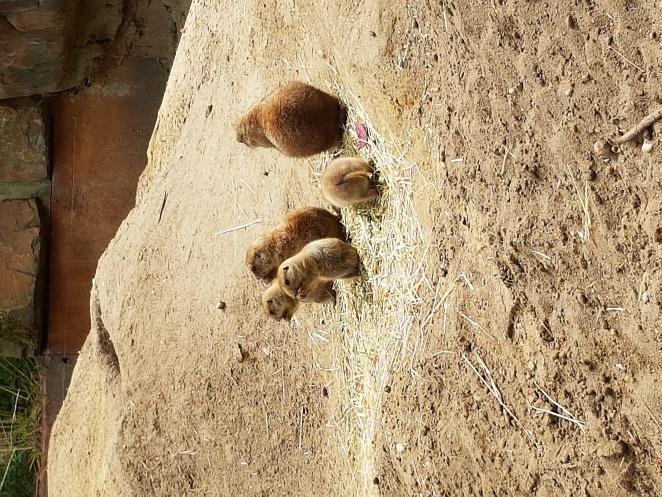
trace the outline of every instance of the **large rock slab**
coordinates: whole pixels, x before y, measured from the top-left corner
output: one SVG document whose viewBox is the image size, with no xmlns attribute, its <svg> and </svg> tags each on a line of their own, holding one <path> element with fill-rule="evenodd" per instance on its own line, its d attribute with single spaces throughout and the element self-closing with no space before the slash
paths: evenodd
<svg viewBox="0 0 662 497">
<path fill-rule="evenodd" d="M 37 283 L 40 263 L 40 220 L 36 200 L 10 200 L 0 202 L 0 280 L 2 284 L 0 288 L 0 354 L 19 356 L 34 353 L 38 340 L 38 306 L 36 300 Z"/>
<path fill-rule="evenodd" d="M 0 3 L 0 85 L 0 99 L 51 93 L 79 86 L 90 78 L 97 63 L 111 46 L 120 29 L 123 19 L 123 2 L 119 0 L 101 0 L 81 1 L 47 0 L 38 3 L 33 0 L 17 0 Z"/>
<path fill-rule="evenodd" d="M 27 101 L 23 102 L 12 102 L 0 104 L 0 158 L 0 182 L 12 183 L 19 182 L 33 182 L 46 179 L 48 175 L 47 160 L 46 131 L 40 106 L 36 102 Z"/>
<path fill-rule="evenodd" d="M 0 4 L 0 14 L 10 13 L 15 12 L 20 12 L 27 11 L 33 9 L 39 5 L 39 0 L 3 0 Z"/>
</svg>

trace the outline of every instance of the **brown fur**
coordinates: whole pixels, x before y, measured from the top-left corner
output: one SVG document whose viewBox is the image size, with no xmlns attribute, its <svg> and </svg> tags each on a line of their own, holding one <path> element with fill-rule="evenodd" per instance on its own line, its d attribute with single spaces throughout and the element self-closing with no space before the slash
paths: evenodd
<svg viewBox="0 0 662 497">
<path fill-rule="evenodd" d="M 306 207 L 294 211 L 288 214 L 282 223 L 269 233 L 260 237 L 249 246 L 246 253 L 246 265 L 259 280 L 270 281 L 276 277 L 277 269 L 281 263 L 301 250 L 307 243 L 322 238 L 337 238 L 345 241 L 345 233 L 344 228 L 338 217 L 325 209 L 313 207 Z"/>
<path fill-rule="evenodd" d="M 300 252 L 284 261 L 279 267 L 277 277 L 278 283 L 284 292 L 290 296 L 299 300 L 305 300 L 316 285 L 321 281 L 331 281 L 336 279 L 351 278 L 360 275 L 360 261 L 357 251 L 352 245 L 335 238 L 327 238 L 310 242 Z"/>
<path fill-rule="evenodd" d="M 289 296 L 281 288 L 275 279 L 263 294 L 261 300 L 262 306 L 265 312 L 272 318 L 276 320 L 280 320 L 284 319 L 289 321 L 297 310 L 300 301 Z M 318 283 L 312 287 L 306 298 L 303 302 L 309 302 L 322 303 L 335 301 L 336 294 L 331 281 L 318 282 Z"/>
<path fill-rule="evenodd" d="M 322 193 L 326 200 L 335 207 L 339 208 L 370 201 L 380 196 L 376 184 L 372 176 L 373 168 L 366 160 L 356 157 L 341 157 L 332 161 L 325 170 L 321 178 L 321 187 Z"/>
<path fill-rule="evenodd" d="M 343 130 L 346 119 L 346 109 L 337 98 L 302 82 L 291 82 L 274 92 L 252 107 L 238 122 L 235 127 L 237 141 L 251 147 L 274 147 L 284 154 L 293 157 L 307 157 L 332 148 L 342 142 Z"/>
</svg>

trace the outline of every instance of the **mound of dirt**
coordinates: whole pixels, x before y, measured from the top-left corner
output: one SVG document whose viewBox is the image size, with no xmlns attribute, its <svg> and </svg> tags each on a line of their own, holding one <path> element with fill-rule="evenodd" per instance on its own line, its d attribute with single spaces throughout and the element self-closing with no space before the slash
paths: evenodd
<svg viewBox="0 0 662 497">
<path fill-rule="evenodd" d="M 594 142 L 620 134 L 662 103 L 659 65 L 662 55 L 657 7 L 651 2 L 553 2 L 499 1 L 478 6 L 476 2 L 337 2 L 251 1 L 228 4 L 200 0 L 191 6 L 154 135 L 136 206 L 99 262 L 91 303 L 93 328 L 77 365 L 67 399 L 54 428 L 49 453 L 49 490 L 53 496 L 290 495 L 655 495 L 662 492 L 661 314 L 662 236 L 661 142 L 655 135 L 651 153 L 641 151 L 641 137 L 604 157 L 594 152 Z M 244 247 L 295 207 L 322 204 L 314 179 L 318 160 L 291 160 L 271 150 L 250 150 L 234 142 L 233 121 L 256 99 L 288 79 L 309 80 L 323 88 L 339 83 L 361 103 L 376 130 L 412 165 L 413 199 L 421 229 L 419 301 L 403 348 L 409 360 L 393 366 L 373 409 L 379 415 L 366 452 L 356 453 L 352 441 L 366 436 L 350 422 L 361 411 L 345 389 L 348 379 L 328 322 L 335 309 L 306 306 L 293 326 L 267 320 L 259 306 L 260 287 L 243 267 Z M 216 232 L 257 220 L 251 227 L 222 234 Z M 364 350 L 368 367 L 377 360 Z"/>
</svg>

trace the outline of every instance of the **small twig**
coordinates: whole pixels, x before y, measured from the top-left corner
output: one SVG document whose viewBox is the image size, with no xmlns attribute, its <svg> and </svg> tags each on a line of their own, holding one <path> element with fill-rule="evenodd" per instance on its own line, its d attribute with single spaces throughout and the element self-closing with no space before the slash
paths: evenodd
<svg viewBox="0 0 662 497">
<path fill-rule="evenodd" d="M 556 401 L 546 392 L 542 389 L 538 383 L 534 379 L 533 383 L 549 402 L 556 407 L 561 410 L 563 414 L 556 413 L 540 408 L 530 405 L 533 409 L 539 412 L 544 412 L 572 422 L 576 424 L 580 429 L 584 429 L 586 424 L 585 422 L 580 420 L 571 412 Z"/>
<path fill-rule="evenodd" d="M 584 195 L 583 199 L 573 175 L 568 165 L 566 163 L 566 169 L 571 180 L 584 215 L 582 221 L 582 230 L 580 233 L 582 240 L 585 242 L 590 240 L 591 219 L 590 215 L 588 195 L 588 182 L 585 183 Z"/>
<path fill-rule="evenodd" d="M 505 151 L 501 167 L 500 174 L 501 175 L 505 174 L 504 173 L 507 159 L 510 154 L 510 150 L 508 147 Z"/>
<path fill-rule="evenodd" d="M 546 259 L 551 262 L 552 260 L 552 258 L 541 252 L 535 250 L 531 250 L 533 254 L 543 258 Z"/>
<path fill-rule="evenodd" d="M 483 327 L 477 322 L 470 317 L 466 315 L 459 311 L 457 312 L 466 320 L 480 331 L 484 333 L 493 340 L 496 338 L 492 335 Z"/>
<path fill-rule="evenodd" d="M 20 396 L 20 388 L 19 388 L 16 393 L 16 397 L 12 416 L 12 420 L 10 428 L 9 442 L 13 444 L 13 429 L 15 424 L 19 398 Z M 1 485 L 0 488 L 2 488 Z"/>
<path fill-rule="evenodd" d="M 634 67 L 642 72 L 646 71 L 641 67 L 630 60 L 621 53 L 612 47 L 610 46 L 609 48 L 618 55 L 625 61 Z"/>
<path fill-rule="evenodd" d="M 4 486 L 5 481 L 16 451 L 14 450 L 13 450 L 10 457 L 5 469 L 2 480 L 0 483 L 0 488 L 1 490 Z"/>
<path fill-rule="evenodd" d="M 579 427 L 582 431 L 585 427 L 584 424 L 576 419 L 557 413 L 547 409 L 541 408 L 531 405 L 531 408 L 535 411 L 540 413 L 544 413 L 558 418 L 563 419 L 572 423 Z"/>
<path fill-rule="evenodd" d="M 623 135 L 615 139 L 615 143 L 620 144 L 627 142 L 633 139 L 637 136 L 643 131 L 662 118 L 662 106 L 646 116 L 636 125 Z"/>
<path fill-rule="evenodd" d="M 662 427 L 660 423 L 654 414 L 645 402 L 640 398 L 640 400 L 648 412 L 655 424 L 657 425 L 658 429 L 661 429 L 662 431 Z"/>
<path fill-rule="evenodd" d="M 302 447 L 303 428 L 304 418 L 304 410 L 303 405 L 300 409 L 299 430 L 299 447 L 297 448 L 301 449 Z"/>
<path fill-rule="evenodd" d="M 258 219 L 253 221 L 237 226 L 217 232 L 214 234 L 217 235 L 225 234 L 227 233 L 243 229 L 258 223 L 262 222 L 262 219 Z"/>
<path fill-rule="evenodd" d="M 493 379 L 490 371 L 477 353 L 475 353 L 481 367 L 485 372 L 485 378 L 465 355 L 466 354 L 462 354 L 463 359 L 470 367 L 478 377 L 480 381 L 495 398 L 503 410 L 510 416 L 517 426 L 521 429 L 537 449 L 539 445 L 530 432 L 526 430 L 519 420 L 504 402 L 501 394 Z"/>
<path fill-rule="evenodd" d="M 160 208 L 158 217 L 157 224 L 160 223 L 166 202 L 167 198 L 167 192 L 165 192 L 164 195 L 162 203 Z"/>
</svg>

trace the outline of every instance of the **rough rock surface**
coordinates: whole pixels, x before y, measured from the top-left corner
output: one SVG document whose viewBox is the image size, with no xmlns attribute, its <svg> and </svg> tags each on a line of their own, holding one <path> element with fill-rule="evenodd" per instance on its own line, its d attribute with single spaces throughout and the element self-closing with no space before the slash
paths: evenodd
<svg viewBox="0 0 662 497">
<path fill-rule="evenodd" d="M 26 0 L 22 1 L 3 2 L 0 6 L 0 100 L 17 97 L 51 93 L 75 87 L 85 82 L 91 75 L 97 59 L 101 57 L 110 46 L 123 20 L 123 1 L 117 0 L 68 1 L 64 0 L 46 0 L 39 2 Z"/>
<path fill-rule="evenodd" d="M 9 101 L 0 103 L 0 158 L 0 182 L 34 182 L 48 178 L 48 170 L 46 140 L 46 133 L 42 113 L 40 107 L 37 103 L 29 101 Z"/>
<path fill-rule="evenodd" d="M 34 353 L 37 346 L 38 333 L 37 326 L 37 308 L 35 295 L 40 262 L 40 221 L 36 201 L 32 200 L 0 200 L 0 283 L 0 354 L 18 356 Z"/>
</svg>

